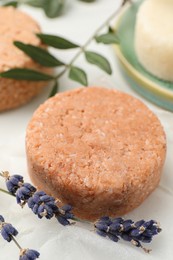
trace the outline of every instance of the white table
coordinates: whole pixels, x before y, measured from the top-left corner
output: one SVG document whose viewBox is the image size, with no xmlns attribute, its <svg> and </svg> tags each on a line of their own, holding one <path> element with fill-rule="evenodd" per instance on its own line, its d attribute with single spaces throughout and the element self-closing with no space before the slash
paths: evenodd
<svg viewBox="0 0 173 260">
<path fill-rule="evenodd" d="M 164 126 L 166 132 L 168 145 L 167 156 L 160 185 L 146 201 L 138 208 L 127 215 L 127 218 L 131 218 L 135 220 L 142 219 L 155 219 L 159 221 L 163 229 L 162 233 L 153 240 L 152 244 L 146 245 L 154 250 L 148 256 L 141 250 L 132 246 L 127 242 L 114 243 L 93 233 L 91 227 L 83 224 L 74 226 L 64 227 L 58 224 L 56 220 L 39 220 L 26 206 L 23 210 L 16 204 L 15 199 L 0 192 L 0 213 L 19 230 L 19 234 L 17 239 L 23 247 L 32 248 L 40 251 L 40 260 L 107 260 L 125 260 L 142 259 L 159 260 L 173 260 L 173 224 L 172 220 L 173 212 L 173 176 L 172 172 L 173 166 L 173 114 L 157 107 L 147 102 L 132 91 L 125 79 L 124 79 L 113 51 L 110 47 L 92 43 L 88 49 L 97 51 L 106 56 L 111 62 L 114 73 L 111 78 L 94 66 L 86 64 L 83 57 L 79 58 L 76 64 L 82 67 L 88 72 L 90 85 L 98 85 L 118 89 L 129 93 L 136 96 L 144 101 L 157 115 Z M 23 7 L 23 9 L 37 19 L 45 33 L 50 33 L 64 36 L 78 43 L 83 44 L 94 31 L 117 7 L 121 1 L 107 0 L 98 0 L 94 3 L 88 4 L 77 1 L 68 1 L 69 8 L 66 10 L 66 14 L 59 18 L 51 20 L 46 18 L 40 10 L 27 7 Z M 0 170 L 8 170 L 11 174 L 18 173 L 24 176 L 26 181 L 29 181 L 26 164 L 25 149 L 25 130 L 28 122 L 36 108 L 47 98 L 49 90 L 48 87 L 41 95 L 28 104 L 18 109 L 0 114 Z M 10 244 L 0 238 L 0 260 L 18 259 L 18 250 L 12 241 Z M 60 81 L 60 91 L 79 87 L 79 84 L 71 81 L 65 75 Z M 62 60 L 70 60 L 76 51 L 53 51 Z M 0 187 L 5 187 L 4 182 L 0 177 Z"/>
</svg>

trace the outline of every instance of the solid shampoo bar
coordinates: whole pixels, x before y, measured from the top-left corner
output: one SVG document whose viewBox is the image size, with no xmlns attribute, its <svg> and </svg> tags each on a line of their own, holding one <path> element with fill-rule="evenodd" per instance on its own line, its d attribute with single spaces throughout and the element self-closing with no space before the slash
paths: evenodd
<svg viewBox="0 0 173 260">
<path fill-rule="evenodd" d="M 76 215 L 82 218 L 94 220 L 101 216 L 107 215 L 112 216 L 120 216 L 130 211 L 140 205 L 157 186 L 160 180 L 161 172 L 165 157 L 166 144 L 164 131 L 158 119 L 142 102 L 131 96 L 118 91 L 104 88 L 94 87 L 82 88 L 58 94 L 41 105 L 34 114 L 27 128 L 26 145 L 29 173 L 34 184 L 40 189 L 60 199 L 63 203 L 67 203 L 72 205 Z"/>
<path fill-rule="evenodd" d="M 19 68 L 28 68 L 44 72 L 49 71 L 33 61 L 30 57 L 26 55 L 13 44 L 14 41 L 21 41 L 25 43 L 30 44 L 37 46 L 41 46 L 41 42 L 35 34 L 40 33 L 40 29 L 37 23 L 31 17 L 24 13 L 12 7 L 0 7 L 0 72 L 5 72 L 10 69 Z M 39 93 L 45 84 L 45 82 L 26 81 L 22 80 L 16 80 L 5 78 L 0 78 L 0 111 L 14 108 L 24 104 Z"/>
<path fill-rule="evenodd" d="M 139 62 L 143 65 L 144 68 L 152 74 L 161 79 L 169 81 L 173 81 L 173 75 L 172 71 L 173 65 L 173 34 L 172 30 L 173 18 L 173 0 L 145 0 L 140 7 L 137 15 L 135 31 L 135 48 Z"/>
</svg>

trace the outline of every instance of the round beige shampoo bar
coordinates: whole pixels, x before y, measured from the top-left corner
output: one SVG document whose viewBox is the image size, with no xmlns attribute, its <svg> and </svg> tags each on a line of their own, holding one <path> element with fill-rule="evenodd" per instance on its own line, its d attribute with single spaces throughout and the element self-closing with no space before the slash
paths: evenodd
<svg viewBox="0 0 173 260">
<path fill-rule="evenodd" d="M 162 167 L 165 159 L 166 146 L 165 133 L 157 117 L 139 100 L 127 94 L 114 90 L 97 87 L 88 87 L 60 93 L 49 99 L 36 110 L 27 128 L 26 141 L 26 148 L 29 173 L 32 181 L 38 188 L 59 199 L 64 203 L 72 204 L 74 213 L 79 217 L 84 219 L 93 220 L 105 215 L 114 216 L 120 216 L 132 210 L 140 205 L 157 186 L 160 180 Z"/>
<path fill-rule="evenodd" d="M 25 43 L 30 44 L 37 46 L 41 46 L 41 42 L 35 34 L 40 33 L 40 29 L 37 23 L 29 16 L 23 12 L 16 9 L 12 7 L 0 7 L 0 73 L 5 72 L 10 69 L 17 68 L 28 68 L 39 71 L 46 72 L 47 70 L 35 62 L 30 58 L 26 55 L 13 44 L 14 41 L 21 41 Z M 39 93 L 45 84 L 45 82 L 36 82 L 32 81 L 16 80 L 5 78 L 0 78 L 0 111 L 11 109 L 19 106 L 24 104 Z"/>
<path fill-rule="evenodd" d="M 172 30 L 173 18 L 173 0 L 145 0 L 139 8 L 136 20 L 135 33 L 135 48 L 138 59 L 142 66 L 149 72 L 160 79 L 168 81 L 173 82 L 173 75 L 172 71 L 173 65 L 173 34 Z"/>
</svg>

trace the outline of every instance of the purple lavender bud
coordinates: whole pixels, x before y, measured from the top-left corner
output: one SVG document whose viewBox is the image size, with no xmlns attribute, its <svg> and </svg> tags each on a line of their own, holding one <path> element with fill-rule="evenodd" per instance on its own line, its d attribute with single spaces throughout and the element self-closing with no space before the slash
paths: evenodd
<svg viewBox="0 0 173 260">
<path fill-rule="evenodd" d="M 30 197 L 27 202 L 29 209 L 30 207 L 33 211 L 33 208 L 36 207 L 34 206 L 38 204 L 34 202 L 33 197 Z M 33 212 L 35 213 L 34 210 Z"/>
<path fill-rule="evenodd" d="M 122 225 L 123 225 L 123 231 L 125 232 L 129 231 L 133 228 L 134 222 L 131 220 L 125 220 Z"/>
<path fill-rule="evenodd" d="M 69 223 L 68 219 L 66 219 L 66 217 L 59 215 L 55 218 L 57 218 L 58 222 L 64 226 L 69 225 L 70 225 L 70 221 Z"/>
<path fill-rule="evenodd" d="M 121 225 L 119 222 L 118 220 L 118 222 L 114 221 L 110 226 L 111 227 L 109 227 L 111 232 L 118 232 L 121 228 L 122 223 Z"/>
<path fill-rule="evenodd" d="M 31 191 L 32 193 L 36 191 L 36 188 L 32 185 L 29 183 L 25 183 L 24 182 L 23 187 L 25 187 Z"/>
<path fill-rule="evenodd" d="M 156 224 L 155 224 L 149 229 L 152 231 L 153 235 L 156 235 L 162 231 L 162 229 Z"/>
<path fill-rule="evenodd" d="M 152 231 L 147 229 L 148 230 L 146 230 L 141 234 L 144 236 L 151 238 L 153 236 L 153 232 Z"/>
<path fill-rule="evenodd" d="M 39 206 L 40 205 L 36 204 L 34 205 L 32 206 L 34 207 L 30 207 L 28 208 L 32 208 L 33 213 L 36 214 L 37 214 Z"/>
<path fill-rule="evenodd" d="M 112 223 L 111 219 L 107 216 L 103 216 L 105 217 L 101 217 L 99 220 L 99 222 L 103 222 L 109 225 L 113 224 Z"/>
<path fill-rule="evenodd" d="M 74 217 L 75 217 L 73 213 L 69 212 L 64 213 L 66 214 L 61 214 L 60 212 L 60 216 L 61 215 L 67 219 L 74 219 Z"/>
<path fill-rule="evenodd" d="M 15 194 L 17 190 L 20 186 L 21 183 L 23 183 L 23 177 L 19 175 L 15 175 L 11 176 L 8 180 L 7 178 L 6 185 L 6 186 L 9 192 L 12 192 L 10 193 Z"/>
<path fill-rule="evenodd" d="M 17 190 L 17 189 L 20 187 L 15 185 L 10 181 L 6 181 L 6 184 L 7 190 L 13 194 L 15 194 Z"/>
<path fill-rule="evenodd" d="M 109 239 L 115 242 L 118 242 L 119 239 L 118 236 L 114 235 L 110 233 L 107 234 L 107 235 Z"/>
<path fill-rule="evenodd" d="M 51 205 L 49 202 L 46 204 L 44 204 L 45 210 L 47 210 L 48 214 L 52 215 L 52 216 L 58 211 L 58 207 L 54 204 Z"/>
<path fill-rule="evenodd" d="M 47 219 L 51 219 L 54 215 L 54 210 L 50 207 L 48 207 L 45 203 L 44 205 L 40 205 L 38 208 L 38 210 L 37 214 L 39 218 L 46 217 Z"/>
<path fill-rule="evenodd" d="M 108 225 L 106 223 L 100 222 L 96 222 L 95 225 L 96 228 L 101 231 L 107 232 L 108 228 Z"/>
<path fill-rule="evenodd" d="M 152 237 L 146 237 L 142 235 L 140 235 L 142 236 L 137 239 L 140 241 L 146 243 L 150 243 L 152 241 Z"/>
<path fill-rule="evenodd" d="M 25 183 L 21 186 L 23 187 L 18 188 L 16 192 L 16 199 L 18 204 L 21 204 L 23 202 L 27 202 L 28 200 L 36 190 L 36 188 L 30 184 L 29 183 Z"/>
<path fill-rule="evenodd" d="M 12 236 L 16 236 L 18 233 L 18 232 L 11 224 L 3 222 L 4 223 L 0 225 L 0 231 L 2 236 L 6 241 L 10 242 L 12 240 Z"/>
<path fill-rule="evenodd" d="M 11 236 L 9 236 L 7 232 L 6 233 L 5 229 L 1 229 L 1 233 L 0 231 L 1 234 L 4 239 L 5 240 L 9 242 L 11 241 Z"/>
<path fill-rule="evenodd" d="M 55 199 L 54 198 L 48 195 L 42 195 L 44 196 L 40 196 L 40 200 L 41 202 L 45 202 L 45 203 L 53 201 L 54 203 Z"/>
<path fill-rule="evenodd" d="M 65 212 L 70 212 L 72 210 L 72 206 L 67 204 L 65 206 L 64 204 L 61 208 L 61 210 L 63 210 Z"/>
<path fill-rule="evenodd" d="M 23 183 L 23 176 L 19 175 L 12 175 L 9 179 L 14 185 L 18 185 L 19 182 Z"/>
<path fill-rule="evenodd" d="M 59 208 L 56 215 L 59 216 L 57 215 L 61 216 L 67 220 L 74 219 L 74 214 L 70 211 L 72 210 L 72 206 L 70 205 L 64 205 L 60 208 Z M 68 220 L 69 224 L 70 224 L 70 223 Z"/>
<path fill-rule="evenodd" d="M 121 224 L 124 222 L 124 219 L 120 217 L 116 218 L 114 218 L 113 217 L 112 222 L 116 223 L 114 222 Z"/>
<path fill-rule="evenodd" d="M 55 201 L 49 201 L 45 203 L 47 204 L 46 205 L 52 208 L 52 210 L 53 208 L 55 212 L 58 211 L 59 208 L 57 206 Z"/>
<path fill-rule="evenodd" d="M 152 225 L 156 222 L 152 220 L 148 221 L 145 221 L 147 222 L 143 223 L 142 227 L 144 227 L 146 229 L 152 227 Z"/>
<path fill-rule="evenodd" d="M 27 204 L 28 202 L 28 207 L 31 208 L 35 215 L 36 214 L 39 218 L 46 217 L 47 219 L 51 219 L 54 215 L 54 214 L 58 212 L 58 208 L 55 203 L 55 199 L 52 197 L 48 195 L 45 192 L 41 191 L 37 191 L 39 192 L 35 192 L 32 197 L 29 198 Z"/>
<path fill-rule="evenodd" d="M 0 222 L 5 222 L 5 221 L 2 215 L 0 215 Z"/>
<path fill-rule="evenodd" d="M 22 250 L 20 256 L 19 260 L 34 260 L 38 258 L 39 258 L 40 255 L 39 252 L 38 252 L 35 250 L 29 249 L 25 249 L 27 250 Z"/>
<path fill-rule="evenodd" d="M 29 198 L 27 202 L 30 209 L 31 208 L 32 209 L 33 208 L 35 204 L 39 204 L 40 202 L 40 197 L 46 195 L 46 193 L 42 191 L 39 191 L 35 192 L 31 198 Z"/>
<path fill-rule="evenodd" d="M 122 239 L 126 241 L 130 242 L 132 239 L 130 235 L 125 233 L 122 233 L 121 236 Z"/>
<path fill-rule="evenodd" d="M 138 229 L 134 229 L 129 232 L 131 233 L 129 233 L 131 237 L 135 237 L 136 238 L 140 236 L 141 235 L 141 231 Z"/>
<path fill-rule="evenodd" d="M 107 233 L 103 231 L 97 229 L 96 232 L 97 234 L 103 237 L 106 237 L 107 235 Z"/>
<path fill-rule="evenodd" d="M 112 220 L 112 224 L 110 226 L 110 232 L 116 234 L 116 235 L 120 235 L 123 228 L 123 224 L 124 220 L 123 218 L 116 218 Z"/>
<path fill-rule="evenodd" d="M 38 209 L 36 213 L 36 214 L 40 219 L 43 218 L 44 214 L 43 216 L 44 213 L 46 217 L 47 215 L 47 211 L 45 210 L 44 212 L 45 207 L 44 209 L 44 205 L 39 205 Z"/>
<path fill-rule="evenodd" d="M 44 203 L 46 204 L 50 202 L 53 202 L 54 206 L 55 204 L 55 199 L 53 197 L 46 195 L 46 193 L 42 191 L 36 191 L 33 195 L 28 201 L 28 205 L 31 209 L 35 204 L 40 204 Z"/>
<path fill-rule="evenodd" d="M 143 225 L 145 222 L 144 220 L 140 220 L 140 221 L 135 222 L 135 227 L 137 228 Z"/>
<path fill-rule="evenodd" d="M 65 225 L 63 226 L 70 225 L 70 221 L 68 220 L 74 219 L 74 214 L 71 212 L 72 208 L 70 205 L 65 205 L 60 208 L 58 208 L 58 209 L 55 215 L 56 215 L 56 217 L 60 224 Z"/>
</svg>

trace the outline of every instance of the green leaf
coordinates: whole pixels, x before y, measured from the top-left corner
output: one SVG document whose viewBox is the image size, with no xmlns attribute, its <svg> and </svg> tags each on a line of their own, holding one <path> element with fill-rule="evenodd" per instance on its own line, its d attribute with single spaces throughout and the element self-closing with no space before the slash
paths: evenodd
<svg viewBox="0 0 173 260">
<path fill-rule="evenodd" d="M 42 48 L 34 46 L 29 44 L 25 44 L 21 42 L 15 40 L 14 45 L 21 50 L 35 61 L 42 65 L 46 67 L 52 67 L 61 66 L 65 64 L 63 63 L 57 59 L 46 50 L 45 50 Z"/>
<path fill-rule="evenodd" d="M 37 34 L 37 35 L 42 41 L 44 43 L 49 46 L 59 49 L 66 49 L 77 48 L 80 46 L 78 45 L 77 45 L 61 37 L 52 35 L 44 34 Z"/>
<path fill-rule="evenodd" d="M 36 81 L 48 81 L 54 79 L 54 77 L 48 74 L 42 73 L 41 72 L 29 69 L 28 69 L 14 68 L 16 69 L 12 69 L 5 72 L 0 73 L 0 77 L 5 78 L 21 80 Z"/>
<path fill-rule="evenodd" d="M 65 0 L 42 0 L 43 4 L 43 8 L 45 12 L 46 15 L 50 18 L 54 18 L 60 15 L 61 14 L 64 7 L 64 4 Z"/>
<path fill-rule="evenodd" d="M 89 85 L 88 84 L 87 80 L 87 76 L 85 72 L 81 69 L 77 67 L 73 66 L 72 66 L 69 72 L 69 78 L 75 81 L 80 83 L 85 86 Z"/>
<path fill-rule="evenodd" d="M 89 51 L 85 51 L 85 55 L 86 59 L 88 62 L 97 66 L 101 69 L 108 73 L 108 74 L 112 74 L 112 70 L 109 62 L 106 58 L 101 55 L 94 52 Z"/>
<path fill-rule="evenodd" d="M 16 8 L 18 6 L 18 2 L 16 1 L 12 1 L 8 2 L 2 6 L 12 6 Z"/>
<path fill-rule="evenodd" d="M 96 43 L 111 44 L 115 44 L 119 43 L 119 40 L 117 35 L 113 33 L 105 33 L 107 34 L 103 34 L 95 37 L 96 41 L 98 42 Z"/>
<path fill-rule="evenodd" d="M 49 95 L 49 98 L 54 96 L 54 94 L 55 96 L 58 90 L 58 83 L 56 80 L 54 83 L 54 86 L 53 86 L 51 91 Z"/>
</svg>

